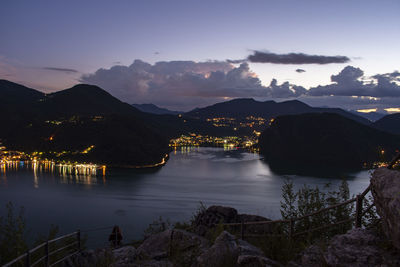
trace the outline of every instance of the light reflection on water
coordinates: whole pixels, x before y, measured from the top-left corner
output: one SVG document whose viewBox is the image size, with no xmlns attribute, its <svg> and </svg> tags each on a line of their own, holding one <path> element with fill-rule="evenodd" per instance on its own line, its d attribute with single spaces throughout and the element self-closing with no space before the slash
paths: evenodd
<svg viewBox="0 0 400 267">
<path fill-rule="evenodd" d="M 106 172 L 106 167 L 93 164 L 57 164 L 53 161 L 49 161 L 45 160 L 41 161 L 37 160 L 31 161 L 12 161 L 2 162 L 0 165 L 0 174 L 5 182 L 7 181 L 7 172 L 26 171 L 31 171 L 33 174 L 33 184 L 34 188 L 39 188 L 39 179 L 42 174 L 48 175 L 49 174 L 54 178 L 55 173 L 59 179 L 61 183 L 79 183 L 83 184 L 90 185 L 97 182 L 98 169 L 100 169 L 99 175 L 103 175 L 103 183 L 107 182 L 105 176 Z"/>
<path fill-rule="evenodd" d="M 145 170 L 116 169 L 110 170 L 103 177 L 101 169 L 95 174 L 87 171 L 85 175 L 54 166 L 50 163 L 44 164 L 37 163 L 36 167 L 31 164 L 14 163 L 0 171 L 0 215 L 4 215 L 6 202 L 11 201 L 17 206 L 24 206 L 31 232 L 45 234 L 51 224 L 59 225 L 63 234 L 78 229 L 88 229 L 117 224 L 123 229 L 125 243 L 141 237 L 144 229 L 154 220 L 161 216 L 174 221 L 189 220 L 201 201 L 206 205 L 222 205 L 235 207 L 240 213 L 258 214 L 276 220 L 280 215 L 281 186 L 286 178 L 292 179 L 295 187 L 299 188 L 305 184 L 312 186 L 317 185 L 321 188 L 329 181 L 334 187 L 341 183 L 341 177 L 328 178 L 292 175 L 279 175 L 272 172 L 267 164 L 259 159 L 259 155 L 239 150 L 225 150 L 221 148 L 178 148 L 170 154 L 170 158 L 165 167 Z M 369 180 L 368 171 L 346 174 L 352 194 L 361 192 L 368 186 Z M 107 233 L 103 233 L 97 237 L 107 239 Z"/>
</svg>

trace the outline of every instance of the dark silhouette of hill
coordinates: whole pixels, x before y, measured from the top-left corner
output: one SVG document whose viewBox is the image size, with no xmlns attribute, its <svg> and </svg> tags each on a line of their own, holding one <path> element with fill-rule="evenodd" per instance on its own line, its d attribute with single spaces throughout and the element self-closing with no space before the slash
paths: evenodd
<svg viewBox="0 0 400 267">
<path fill-rule="evenodd" d="M 373 124 L 373 127 L 391 133 L 396 134 L 400 134 L 400 113 L 397 113 L 393 114 L 387 115 L 377 121 Z"/>
<path fill-rule="evenodd" d="M 337 114 L 327 113 L 311 113 L 313 114 L 289 115 L 277 117 L 274 121 L 261 135 L 259 139 L 260 152 L 270 164 L 271 168 L 280 171 L 293 169 L 306 171 L 310 170 L 327 169 L 331 170 L 344 169 L 357 169 L 383 159 L 390 160 L 395 153 L 395 150 L 400 147 L 400 137 L 386 133 L 368 126 L 361 124 Z"/>
<path fill-rule="evenodd" d="M 78 84 L 71 88 L 50 94 L 47 95 L 44 105 L 48 111 L 61 115 L 75 115 L 73 114 L 85 115 L 120 114 L 127 114 L 138 115 L 139 113 L 137 109 L 133 108 L 128 104 L 122 102 L 104 90 L 96 86 L 84 84 Z"/>
<path fill-rule="evenodd" d="M 66 160 L 72 160 L 79 159 L 86 162 L 105 163 L 113 165 L 136 165 L 159 163 L 169 150 L 167 137 L 148 125 L 144 114 L 128 104 L 122 102 L 98 87 L 89 85 L 77 85 L 69 89 L 47 95 L 35 90 L 7 81 L 0 81 L 0 101 L 5 104 L 1 105 L 0 123 L 8 126 L 0 128 L 0 138 L 9 149 L 20 150 L 29 152 L 39 151 L 51 157 L 53 152 L 68 151 L 62 157 Z M 91 146 L 95 146 L 89 153 L 80 153 Z"/>
<path fill-rule="evenodd" d="M 176 115 L 184 113 L 185 112 L 178 111 L 174 111 L 163 108 L 161 108 L 153 104 L 132 104 L 132 106 L 143 112 L 144 112 L 161 115 L 166 114 L 172 115 Z"/>
<path fill-rule="evenodd" d="M 370 124 L 370 121 L 364 118 L 338 108 L 318 108 L 312 107 L 300 101 L 296 100 L 287 101 L 278 103 L 274 101 L 267 101 L 263 102 L 248 98 L 236 99 L 225 102 L 215 104 L 207 107 L 194 110 L 184 114 L 187 116 L 204 119 L 215 117 L 222 117 L 243 118 L 250 116 L 262 117 L 266 119 L 274 118 L 274 117 L 282 115 L 289 115 L 309 113 L 319 113 L 326 112 L 339 114 L 343 116 L 364 124 Z"/>
</svg>

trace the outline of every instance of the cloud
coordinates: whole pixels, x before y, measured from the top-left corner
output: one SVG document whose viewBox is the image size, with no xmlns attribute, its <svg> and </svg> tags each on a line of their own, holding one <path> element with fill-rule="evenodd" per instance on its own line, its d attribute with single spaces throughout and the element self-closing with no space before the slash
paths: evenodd
<svg viewBox="0 0 400 267">
<path fill-rule="evenodd" d="M 400 86 L 396 83 L 400 75 L 396 72 L 372 76 L 375 81 L 371 81 L 367 82 L 363 81 L 364 73 L 361 69 L 350 66 L 346 66 L 339 74 L 331 76 L 332 85 L 318 86 L 310 89 L 307 94 L 311 96 L 328 96 L 332 95 L 339 96 L 351 96 L 374 97 L 400 97 Z"/>
<path fill-rule="evenodd" d="M 79 73 L 79 71 L 74 69 L 66 68 L 50 67 L 43 67 L 44 70 L 48 70 L 61 72 L 68 73 Z"/>
<path fill-rule="evenodd" d="M 302 73 L 307 72 L 303 69 L 296 69 L 295 71 L 299 73 Z"/>
<path fill-rule="evenodd" d="M 248 63 L 242 63 L 238 66 L 222 61 L 211 61 L 203 62 L 181 61 L 158 62 L 153 65 L 140 60 L 136 60 L 129 66 L 116 65 L 108 69 L 99 69 L 95 73 L 84 75 L 80 78 L 80 82 L 98 85 L 107 90 L 115 96 L 128 103 L 154 103 L 168 108 L 190 109 L 196 106 L 211 104 L 228 98 L 247 97 L 267 97 L 271 98 L 294 97 L 304 94 L 306 90 L 300 86 L 291 85 L 287 82 L 280 85 L 274 79 L 269 86 L 263 86 L 255 73 L 250 70 Z"/>
<path fill-rule="evenodd" d="M 400 77 L 400 73 L 396 71 L 391 73 L 379 74 L 367 78 L 361 69 L 352 66 L 348 66 L 338 73 L 331 76 L 331 84 L 314 87 L 308 89 L 288 82 L 278 83 L 277 79 L 273 79 L 268 86 L 264 86 L 256 74 L 250 70 L 248 63 L 234 64 L 227 61 L 208 61 L 204 62 L 184 61 L 165 61 L 152 64 L 136 59 L 130 66 L 116 65 L 108 69 L 99 69 L 94 73 L 81 76 L 80 82 L 98 85 L 123 101 L 129 103 L 152 103 L 165 107 L 178 110 L 188 110 L 193 108 L 212 104 L 233 98 L 251 97 L 259 99 L 278 99 L 283 100 L 296 98 L 317 106 L 327 105 L 332 106 L 350 107 L 354 109 L 381 107 L 396 107 L 400 101 L 400 89 L 398 84 Z"/>
<path fill-rule="evenodd" d="M 343 56 L 331 56 L 313 55 L 309 55 L 302 53 L 277 54 L 268 52 L 254 51 L 253 55 L 249 55 L 247 59 L 251 62 L 256 63 L 262 63 L 285 64 L 322 64 L 341 63 L 345 63 L 350 61 L 349 57 Z"/>
</svg>

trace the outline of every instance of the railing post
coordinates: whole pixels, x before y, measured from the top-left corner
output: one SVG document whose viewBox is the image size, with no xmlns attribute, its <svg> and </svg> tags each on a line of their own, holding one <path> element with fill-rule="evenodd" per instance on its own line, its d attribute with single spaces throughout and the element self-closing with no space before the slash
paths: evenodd
<svg viewBox="0 0 400 267">
<path fill-rule="evenodd" d="M 244 222 L 242 219 L 241 226 L 241 239 L 244 240 Z"/>
<path fill-rule="evenodd" d="M 45 250 L 46 255 L 45 262 L 45 266 L 48 267 L 49 265 L 49 244 L 48 240 L 46 241 Z"/>
<path fill-rule="evenodd" d="M 360 228 L 362 224 L 362 207 L 363 197 L 362 199 L 360 195 L 357 195 L 356 198 L 356 217 L 355 226 L 356 228 Z"/>
<path fill-rule="evenodd" d="M 30 255 L 29 248 L 26 253 L 26 267 L 30 267 Z"/>
<path fill-rule="evenodd" d="M 77 246 L 77 250 L 80 251 L 81 249 L 81 233 L 79 229 L 77 231 L 77 243 L 78 241 Z"/>
<path fill-rule="evenodd" d="M 292 240 L 294 232 L 294 222 L 293 218 L 290 219 L 289 230 L 289 239 Z"/>
</svg>

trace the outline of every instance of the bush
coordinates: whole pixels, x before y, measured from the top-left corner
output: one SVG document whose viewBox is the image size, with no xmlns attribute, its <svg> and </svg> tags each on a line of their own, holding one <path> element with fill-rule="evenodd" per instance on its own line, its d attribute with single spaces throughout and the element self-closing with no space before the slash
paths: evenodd
<svg viewBox="0 0 400 267">
<path fill-rule="evenodd" d="M 28 248 L 26 241 L 26 221 L 24 217 L 24 209 L 21 207 L 18 214 L 14 214 L 14 208 L 12 203 L 8 202 L 6 205 L 6 217 L 0 217 L 0 264 L 4 264 L 12 260 L 22 254 L 26 252 Z"/>
<path fill-rule="evenodd" d="M 286 180 L 282 188 L 281 214 L 283 219 L 288 220 L 294 218 L 298 218 L 316 212 L 320 210 L 346 201 L 350 199 L 348 184 L 344 179 L 337 190 L 331 190 L 331 184 L 326 184 L 322 192 L 317 186 L 313 188 L 309 186 L 305 185 L 294 193 L 292 181 Z M 354 210 L 354 203 L 338 207 L 315 215 L 304 218 L 300 220 L 296 220 L 293 227 L 294 233 L 304 232 L 308 230 L 326 225 L 333 224 L 350 219 Z M 301 236 L 301 240 L 310 243 L 316 239 L 325 240 L 337 234 L 345 233 L 352 228 L 352 221 L 350 221 L 331 228 L 327 228 L 308 233 Z M 288 225 L 285 233 L 289 232 Z"/>
</svg>

